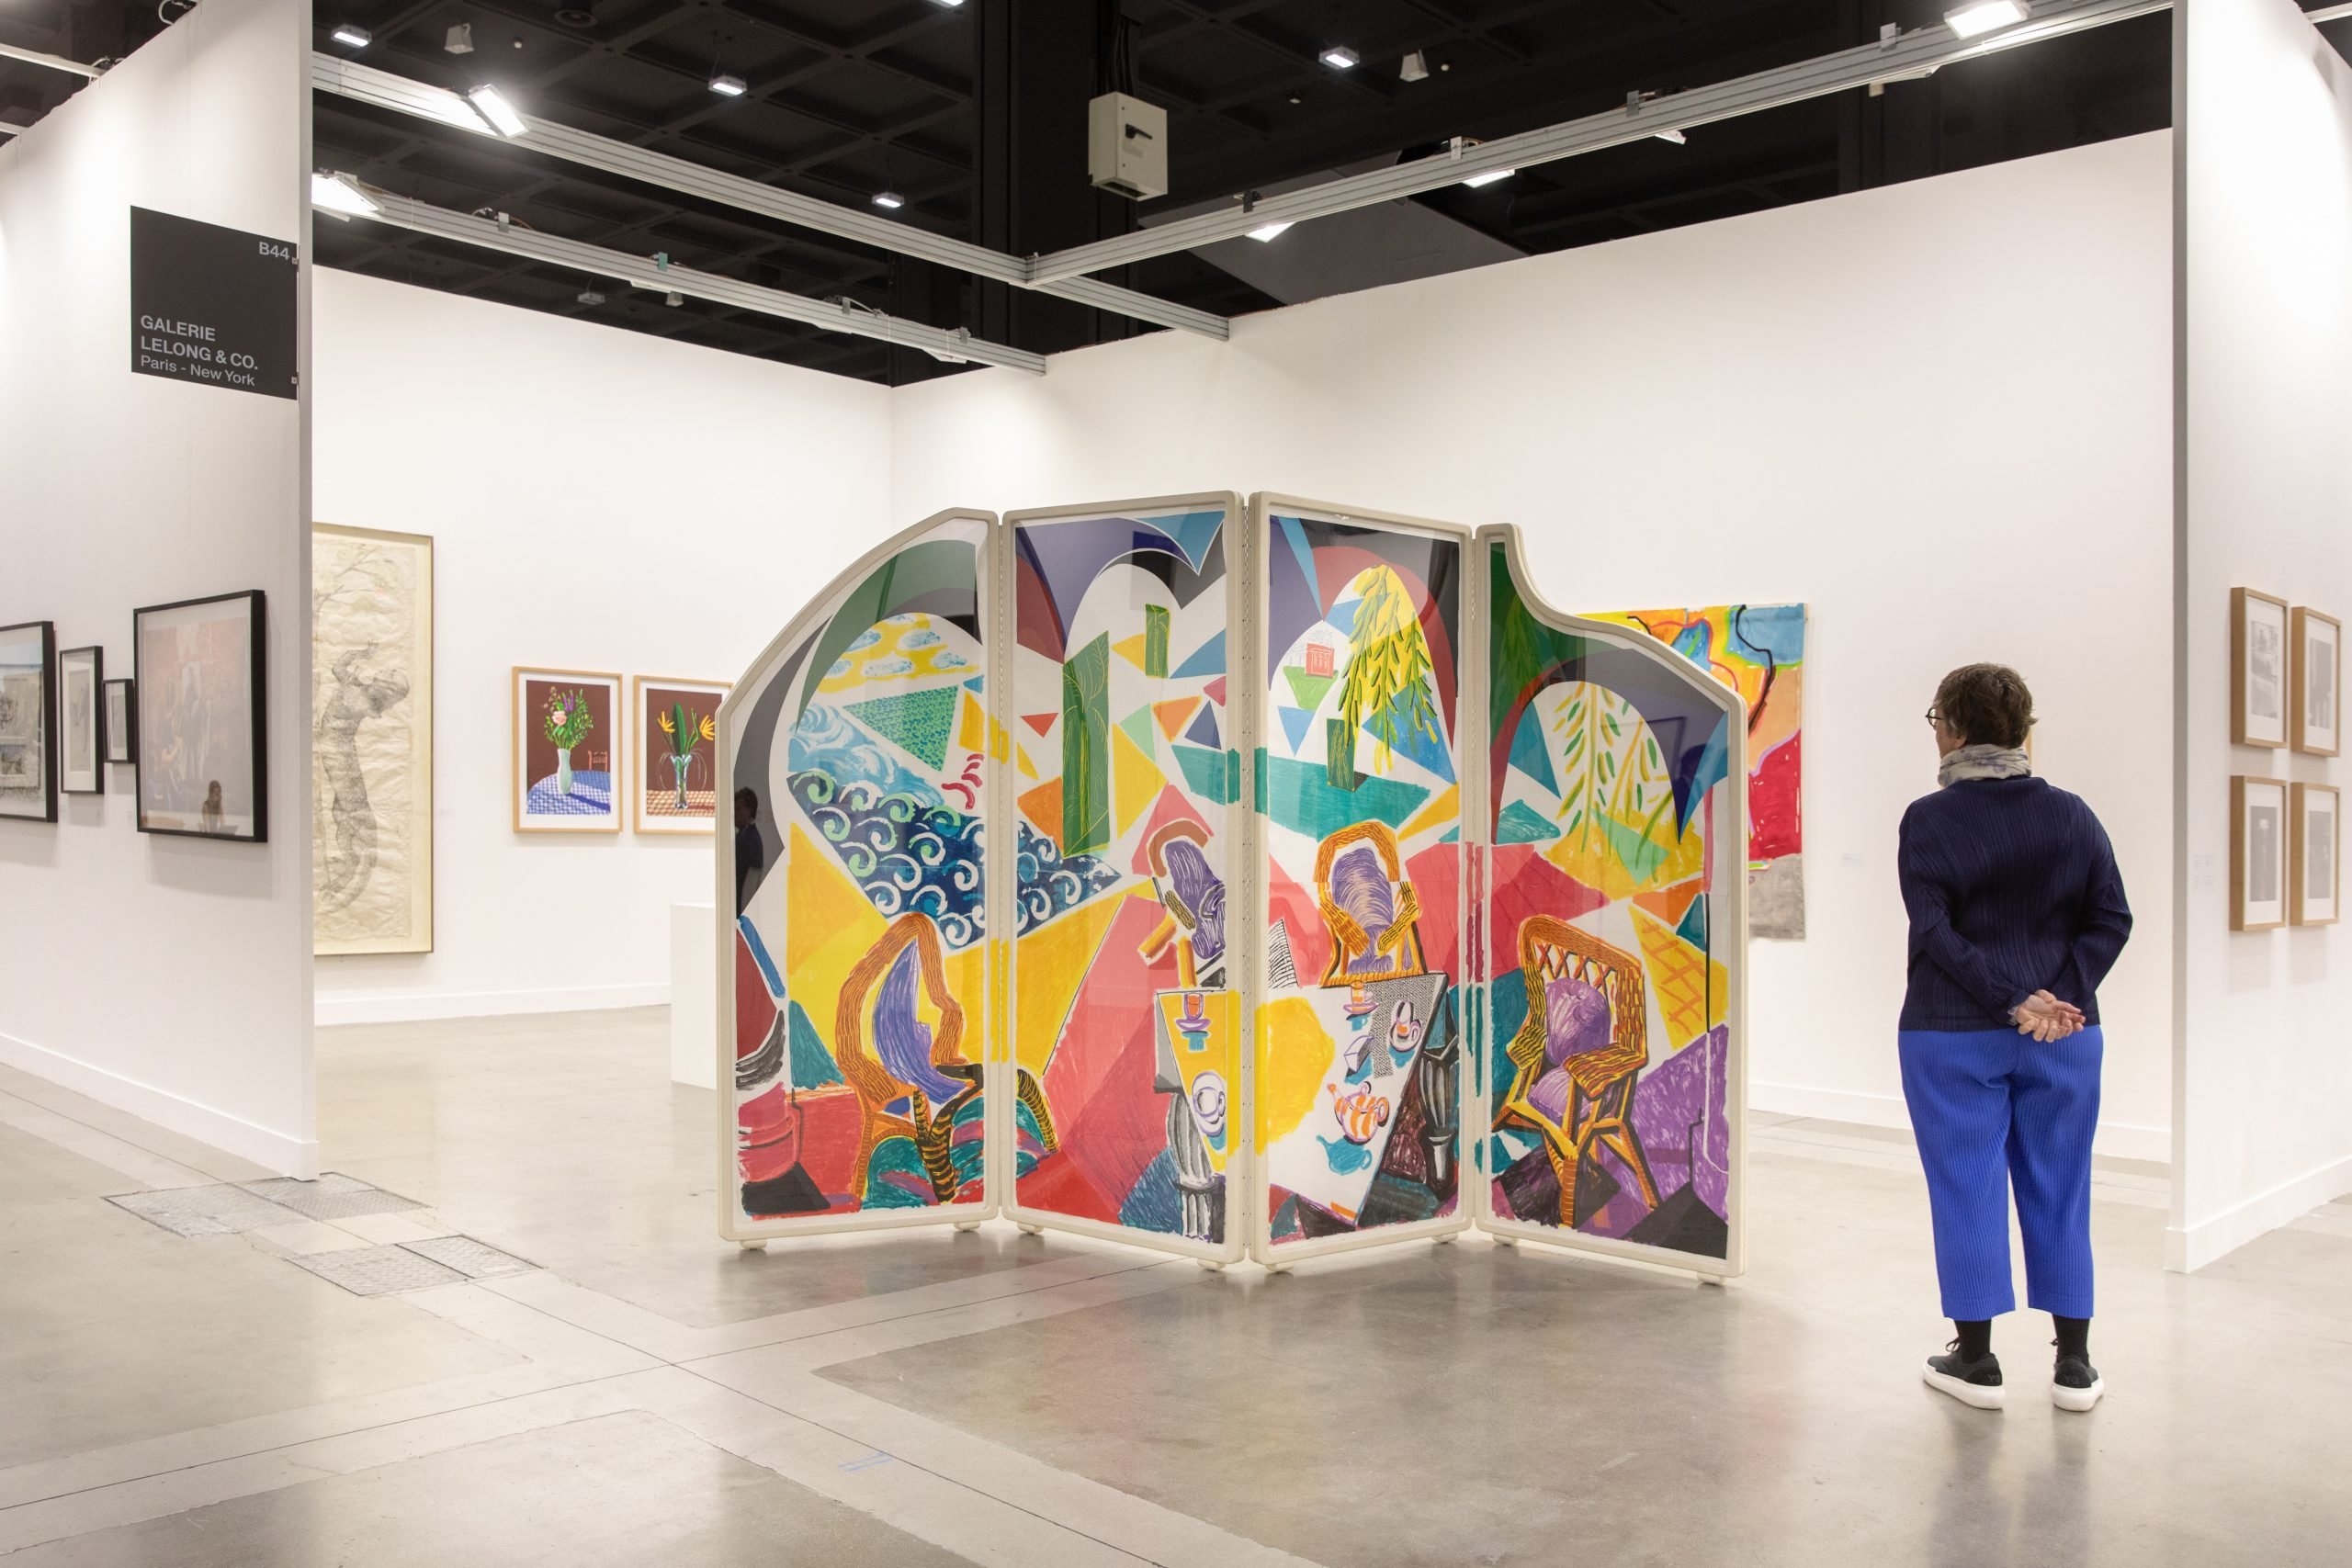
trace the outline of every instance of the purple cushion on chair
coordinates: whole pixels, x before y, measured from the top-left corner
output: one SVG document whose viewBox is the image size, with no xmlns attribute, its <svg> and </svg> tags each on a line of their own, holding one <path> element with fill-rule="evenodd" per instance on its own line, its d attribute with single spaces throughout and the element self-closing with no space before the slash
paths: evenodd
<svg viewBox="0 0 2352 1568">
<path fill-rule="evenodd" d="M 1565 1126 L 1570 1095 L 1571 1078 L 1565 1067 L 1554 1066 L 1531 1087 L 1527 1095 L 1527 1102 L 1556 1126 Z"/>
<path fill-rule="evenodd" d="M 1613 1042 L 1609 1001 L 1600 991 L 1579 979 L 1566 977 L 1549 981 L 1545 987 L 1545 1057 L 1548 1064 L 1555 1067 L 1570 1057 L 1606 1048 Z"/>
</svg>

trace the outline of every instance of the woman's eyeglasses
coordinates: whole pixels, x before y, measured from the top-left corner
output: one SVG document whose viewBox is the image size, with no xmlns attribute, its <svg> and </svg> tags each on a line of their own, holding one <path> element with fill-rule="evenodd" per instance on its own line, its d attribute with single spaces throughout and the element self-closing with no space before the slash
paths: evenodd
<svg viewBox="0 0 2352 1568">
<path fill-rule="evenodd" d="M 1942 722 L 1940 715 L 1935 710 L 1931 708 L 1924 716 L 1928 725 L 1932 728 L 1939 726 Z"/>
</svg>

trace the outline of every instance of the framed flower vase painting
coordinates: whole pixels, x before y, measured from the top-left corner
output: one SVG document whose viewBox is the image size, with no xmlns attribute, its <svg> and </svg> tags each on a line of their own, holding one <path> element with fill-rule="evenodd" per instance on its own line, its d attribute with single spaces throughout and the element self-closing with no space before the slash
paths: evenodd
<svg viewBox="0 0 2352 1568">
<path fill-rule="evenodd" d="M 259 590 L 137 609 L 134 613 L 134 671 L 137 686 L 138 829 L 143 832 L 202 837 L 257 843 L 267 841 L 266 698 L 266 601 Z"/>
<path fill-rule="evenodd" d="M 130 765 L 136 761 L 136 712 L 134 682 L 127 678 L 104 682 L 104 742 L 106 761 L 111 765 Z"/>
<path fill-rule="evenodd" d="M 72 794 L 102 794 L 105 786 L 104 755 L 103 650 L 96 646 L 62 650 L 57 660 L 60 791 Z"/>
<path fill-rule="evenodd" d="M 2282 780 L 2238 775 L 2231 780 L 2230 894 L 2232 931 L 2266 931 L 2287 923 L 2289 908 L 2289 789 Z"/>
<path fill-rule="evenodd" d="M 619 775 L 625 763 L 622 678 L 618 673 L 514 668 L 512 679 L 514 733 L 514 824 L 517 832 L 616 833 L 621 829 Z"/>
<path fill-rule="evenodd" d="M 718 708 L 729 688 L 727 683 L 639 676 L 633 680 L 632 716 L 635 738 L 631 778 L 633 824 L 639 833 L 710 834 L 718 818 L 715 728 Z"/>
<path fill-rule="evenodd" d="M 51 685 L 55 660 L 54 625 L 42 621 L 0 627 L 0 817 L 53 822 L 57 819 L 57 770 L 54 750 L 53 692 Z"/>
<path fill-rule="evenodd" d="M 2340 795 L 2336 787 L 2296 782 L 2290 789 L 2290 860 L 2289 883 L 2291 923 L 2300 926 L 2333 924 L 2338 919 L 2337 890 L 2340 867 L 2339 835 Z"/>
<path fill-rule="evenodd" d="M 2290 658 L 2290 611 L 2286 602 L 2248 588 L 2232 590 L 2232 742 L 2240 746 L 2281 748 L 2289 743 Z"/>
<path fill-rule="evenodd" d="M 2300 606 L 2291 612 L 2292 676 L 2290 700 L 2293 750 L 2310 754 L 2332 757 L 2339 752 L 2340 621 L 2315 610 Z"/>
</svg>

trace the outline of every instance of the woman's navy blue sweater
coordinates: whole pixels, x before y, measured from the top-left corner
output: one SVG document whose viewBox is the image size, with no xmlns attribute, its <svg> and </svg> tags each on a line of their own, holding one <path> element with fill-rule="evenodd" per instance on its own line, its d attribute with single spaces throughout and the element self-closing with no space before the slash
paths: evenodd
<svg viewBox="0 0 2352 1568">
<path fill-rule="evenodd" d="M 2081 1009 L 2089 1023 L 2099 1021 L 2096 992 L 2125 945 L 2132 922 L 2108 835 L 2086 802 L 2037 778 L 1962 781 L 1913 803 L 1901 823 L 1897 868 L 1910 924 L 1907 990 L 1898 1027 L 1907 1031 L 1972 1031 L 2008 1027 L 2011 1010 L 2041 988 Z"/>
</svg>

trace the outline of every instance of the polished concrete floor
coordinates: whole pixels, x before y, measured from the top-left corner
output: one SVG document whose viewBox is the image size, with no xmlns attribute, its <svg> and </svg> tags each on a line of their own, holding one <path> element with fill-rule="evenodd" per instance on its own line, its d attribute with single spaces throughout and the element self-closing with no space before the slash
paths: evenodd
<svg viewBox="0 0 2352 1568">
<path fill-rule="evenodd" d="M 2087 1417 L 2046 1404 L 2046 1319 L 2000 1323 L 2012 1407 L 1980 1414 L 1925 1391 L 1915 1369 L 1939 1343 L 1921 1178 L 1899 1134 L 1755 1117 L 1747 1190 L 1751 1273 L 1722 1291 L 1677 1276 L 1474 1239 L 1219 1276 L 1114 1246 L 987 1228 L 822 1240 L 745 1255 L 713 1237 L 710 1098 L 667 1084 L 665 1020 L 655 1011 L 322 1031 L 320 1100 L 325 1166 L 424 1202 L 409 1211 L 183 1239 L 104 1200 L 266 1174 L 37 1080 L 0 1069 L 0 1554 L 23 1564 L 2322 1564 L 2352 1561 L 2352 1204 L 2329 1205 L 2190 1279 L 2162 1273 L 2163 1171 L 2103 1162 L 2095 1213 L 2102 1310 L 2093 1343 L 2111 1392 Z M 288 1259 L 454 1234 L 478 1237 L 538 1266 L 526 1273 L 363 1298 Z"/>
</svg>

